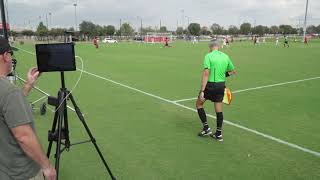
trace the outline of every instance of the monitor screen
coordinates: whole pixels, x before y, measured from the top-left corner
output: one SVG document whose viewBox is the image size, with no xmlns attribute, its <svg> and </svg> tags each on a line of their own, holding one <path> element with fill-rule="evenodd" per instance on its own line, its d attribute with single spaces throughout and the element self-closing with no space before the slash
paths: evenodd
<svg viewBox="0 0 320 180">
<path fill-rule="evenodd" d="M 58 72 L 67 71 L 74 71 L 76 70 L 75 59 L 74 44 L 72 43 L 58 43 L 56 44 L 36 44 L 36 50 L 37 62 L 38 70 L 41 72 L 53 72 L 60 71 Z"/>
</svg>

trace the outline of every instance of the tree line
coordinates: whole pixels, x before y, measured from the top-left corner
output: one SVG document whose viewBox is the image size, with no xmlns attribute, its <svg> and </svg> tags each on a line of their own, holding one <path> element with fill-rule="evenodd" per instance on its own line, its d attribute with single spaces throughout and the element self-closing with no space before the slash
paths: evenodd
<svg viewBox="0 0 320 180">
<path fill-rule="evenodd" d="M 188 27 L 188 32 L 192 35 L 197 35 L 195 36 L 204 35 L 227 35 L 225 34 L 232 35 L 248 35 L 253 34 L 263 36 L 261 35 L 268 34 L 302 34 L 304 29 L 300 28 L 295 28 L 290 25 L 270 26 L 271 27 L 261 25 L 253 26 L 249 23 L 245 23 L 241 24 L 239 29 L 237 26 L 231 25 L 226 29 L 218 24 L 217 23 L 211 24 L 210 28 L 205 26 L 201 27 L 200 24 L 196 23 L 191 23 Z M 306 29 L 307 33 L 312 34 L 316 34 L 314 33 L 320 34 L 320 25 L 317 26 L 311 25 Z M 177 34 L 184 34 L 183 28 L 178 28 L 177 30 Z"/>
<path fill-rule="evenodd" d="M 79 33 L 83 36 L 87 38 L 92 38 L 96 36 L 120 36 L 129 37 L 135 35 L 145 35 L 149 32 L 170 32 L 177 36 L 190 35 L 198 36 L 203 35 L 242 35 L 249 35 L 254 34 L 258 35 L 271 34 L 303 34 L 303 28 L 295 28 L 290 25 L 270 26 L 270 27 L 261 25 L 253 26 L 249 23 L 242 23 L 239 27 L 231 25 L 226 29 L 222 26 L 214 22 L 210 27 L 203 26 L 201 27 L 199 23 L 190 23 L 186 29 L 179 27 L 174 31 L 168 31 L 166 26 L 161 26 L 158 30 L 150 26 L 146 27 L 139 28 L 137 32 L 134 29 L 129 23 L 123 23 L 119 29 L 112 25 L 102 26 L 89 21 L 82 21 L 79 25 Z M 10 35 L 15 36 L 21 35 L 26 36 L 37 36 L 41 41 L 45 36 L 49 36 L 54 38 L 60 36 L 64 36 L 66 31 L 74 31 L 74 27 L 66 28 L 54 28 L 48 29 L 41 21 L 37 27 L 36 31 L 28 30 L 24 30 L 20 32 L 10 31 Z M 307 27 L 307 33 L 311 34 L 315 33 L 320 34 L 320 26 L 311 25 Z"/>
</svg>

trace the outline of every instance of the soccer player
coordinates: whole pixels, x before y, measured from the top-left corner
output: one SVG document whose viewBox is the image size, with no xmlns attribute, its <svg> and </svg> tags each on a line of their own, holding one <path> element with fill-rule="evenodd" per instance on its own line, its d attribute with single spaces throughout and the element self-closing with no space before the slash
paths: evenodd
<svg viewBox="0 0 320 180">
<path fill-rule="evenodd" d="M 276 40 L 276 46 L 278 46 L 279 42 L 279 37 L 277 35 Z"/>
<path fill-rule="evenodd" d="M 228 47 L 230 45 L 229 41 L 229 37 L 228 36 L 225 38 L 226 46 Z"/>
<path fill-rule="evenodd" d="M 257 45 L 257 39 L 258 41 L 257 36 L 254 36 L 253 42 L 254 40 L 254 45 Z"/>
<path fill-rule="evenodd" d="M 285 35 L 284 38 L 284 47 L 289 47 L 288 36 Z"/>
<path fill-rule="evenodd" d="M 169 38 L 167 36 L 165 39 L 165 43 L 163 47 L 171 47 L 169 44 Z"/>
<path fill-rule="evenodd" d="M 260 43 L 260 37 L 257 36 L 256 39 L 256 45 L 259 45 Z"/>
<path fill-rule="evenodd" d="M 306 35 L 304 38 L 304 44 L 308 45 L 308 39 Z"/>
<path fill-rule="evenodd" d="M 94 37 L 93 42 L 93 43 L 97 50 L 99 47 L 97 37 Z"/>
<path fill-rule="evenodd" d="M 227 46 L 227 39 L 224 35 L 223 39 L 223 43 L 221 47 L 222 48 L 224 48 L 224 46 Z"/>
<path fill-rule="evenodd" d="M 203 126 L 202 131 L 198 135 L 202 137 L 209 135 L 213 138 L 219 141 L 223 141 L 222 133 L 223 115 L 222 109 L 223 105 L 222 103 L 224 95 L 226 77 L 232 75 L 236 73 L 232 62 L 228 55 L 224 54 L 223 52 L 219 51 L 219 45 L 218 41 L 213 41 L 208 44 L 210 51 L 205 57 L 204 62 L 204 69 L 202 75 L 202 80 L 201 87 L 198 98 L 196 102 L 196 106 L 198 114 Z M 216 112 L 217 126 L 216 132 L 213 134 L 207 122 L 206 114 L 203 106 L 206 100 L 210 100 L 210 101 L 214 102 L 215 112 Z"/>
<path fill-rule="evenodd" d="M 195 35 L 193 38 L 193 40 L 192 44 L 198 44 L 198 41 Z"/>
</svg>

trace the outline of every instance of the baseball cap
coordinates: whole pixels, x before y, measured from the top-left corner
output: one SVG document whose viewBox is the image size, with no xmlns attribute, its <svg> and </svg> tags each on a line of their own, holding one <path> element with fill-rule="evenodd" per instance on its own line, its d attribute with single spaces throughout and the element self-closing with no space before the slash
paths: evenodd
<svg viewBox="0 0 320 180">
<path fill-rule="evenodd" d="M 2 37 L 0 37 L 0 54 L 4 54 L 6 52 L 10 52 L 11 54 L 12 50 L 12 49 L 10 45 L 9 44 L 8 40 Z"/>
</svg>

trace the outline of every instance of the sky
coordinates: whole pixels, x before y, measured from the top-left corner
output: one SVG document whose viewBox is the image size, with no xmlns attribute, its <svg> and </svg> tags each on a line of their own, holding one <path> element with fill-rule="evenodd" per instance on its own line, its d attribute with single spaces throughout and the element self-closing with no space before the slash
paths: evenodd
<svg viewBox="0 0 320 180">
<path fill-rule="evenodd" d="M 73 27 L 85 20 L 101 25 L 113 25 L 119 29 L 120 19 L 122 23 L 127 22 L 131 24 L 135 29 L 140 27 L 141 20 L 144 27 L 160 28 L 160 21 L 162 26 L 166 26 L 170 30 L 176 30 L 177 26 L 187 27 L 188 23 L 198 23 L 202 26 L 210 27 L 213 23 L 217 23 L 226 28 L 230 25 L 234 25 L 239 27 L 241 23 L 248 22 L 254 25 L 265 25 L 269 26 L 273 25 L 288 24 L 296 27 L 299 23 L 299 18 L 301 26 L 303 23 L 306 4 L 306 0 L 5 0 L 8 11 L 8 18 L 12 29 L 30 28 L 35 29 L 41 20 L 50 27 Z M 308 17 L 308 24 L 320 25 L 320 0 L 309 0 Z"/>
</svg>

